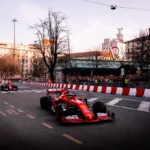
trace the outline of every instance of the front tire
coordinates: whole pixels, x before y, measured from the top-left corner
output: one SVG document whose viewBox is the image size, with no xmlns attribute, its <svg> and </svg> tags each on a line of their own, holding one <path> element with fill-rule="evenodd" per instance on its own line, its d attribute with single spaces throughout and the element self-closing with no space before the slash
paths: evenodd
<svg viewBox="0 0 150 150">
<path fill-rule="evenodd" d="M 93 110 L 95 114 L 99 112 L 104 113 L 108 112 L 107 111 L 106 105 L 102 102 L 97 101 L 97 103 L 96 101 L 93 105 Z"/>
<path fill-rule="evenodd" d="M 67 123 L 64 118 L 65 117 L 62 110 L 62 106 L 60 105 L 59 104 L 56 108 L 56 112 L 55 113 L 56 119 L 60 124 L 64 125 L 68 124 Z"/>
<path fill-rule="evenodd" d="M 4 86 L 1 86 L 1 91 L 4 91 Z"/>
</svg>

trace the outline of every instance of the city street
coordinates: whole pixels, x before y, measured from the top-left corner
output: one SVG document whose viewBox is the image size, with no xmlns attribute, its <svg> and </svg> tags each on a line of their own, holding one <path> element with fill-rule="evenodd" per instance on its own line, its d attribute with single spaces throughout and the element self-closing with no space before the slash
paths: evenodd
<svg viewBox="0 0 150 150">
<path fill-rule="evenodd" d="M 46 92 L 46 87 L 41 87 L 39 86 L 18 84 L 19 91 L 13 92 L 8 92 L 0 91 L 0 150 L 25 150 L 34 149 L 38 150 L 55 149 L 83 149 L 88 149 L 123 150 L 127 150 L 131 149 L 138 150 L 149 150 L 150 136 L 150 99 L 146 98 L 106 94 L 81 91 L 69 90 L 80 96 L 83 95 L 87 96 L 89 104 L 91 104 L 96 101 L 101 101 L 107 104 L 107 109 L 115 113 L 116 117 L 115 122 L 108 122 L 84 125 L 86 124 L 69 125 L 65 126 L 61 125 L 56 121 L 55 116 L 48 111 L 41 109 L 39 101 L 41 96 L 44 96 Z"/>
</svg>

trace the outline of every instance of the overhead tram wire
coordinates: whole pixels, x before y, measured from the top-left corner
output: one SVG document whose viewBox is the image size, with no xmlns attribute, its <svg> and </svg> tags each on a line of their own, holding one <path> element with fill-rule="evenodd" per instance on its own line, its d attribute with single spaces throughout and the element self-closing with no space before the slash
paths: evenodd
<svg viewBox="0 0 150 150">
<path fill-rule="evenodd" d="M 92 3 L 101 5 L 108 6 L 113 10 L 115 10 L 117 8 L 130 9 L 135 10 L 146 11 L 150 11 L 149 9 L 138 8 L 130 7 L 126 7 L 113 5 L 106 4 L 94 1 L 86 0 L 84 0 L 84 1 Z"/>
</svg>

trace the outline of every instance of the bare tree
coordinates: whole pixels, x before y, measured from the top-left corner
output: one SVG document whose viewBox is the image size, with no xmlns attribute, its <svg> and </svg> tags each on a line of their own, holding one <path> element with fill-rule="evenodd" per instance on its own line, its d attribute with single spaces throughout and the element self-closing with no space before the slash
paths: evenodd
<svg viewBox="0 0 150 150">
<path fill-rule="evenodd" d="M 35 58 L 34 56 L 32 61 L 33 63 L 32 62 L 33 66 L 33 70 L 32 73 L 33 77 L 39 77 L 44 74 L 45 64 L 43 60 L 43 58 L 39 57 Z"/>
<path fill-rule="evenodd" d="M 22 73 L 21 72 L 21 68 L 17 60 L 13 58 L 13 57 L 9 55 L 6 55 L 0 58 L 0 72 L 1 78 L 4 78 L 5 79 L 9 77 L 14 75 Z"/>
<path fill-rule="evenodd" d="M 87 54 L 88 56 L 86 57 L 90 60 L 91 60 L 92 67 L 95 68 L 99 68 L 97 67 L 101 64 L 101 60 L 100 55 L 101 57 L 100 48 L 98 47 L 94 47 L 96 48 L 89 49 L 88 53 Z"/>
<path fill-rule="evenodd" d="M 52 81 L 54 81 L 54 71 L 57 61 L 58 55 L 64 53 L 66 50 L 67 52 L 67 36 L 68 32 L 66 24 L 66 20 L 65 16 L 61 13 L 59 12 L 55 12 L 49 9 L 48 16 L 45 20 L 41 20 L 40 19 L 39 24 L 32 25 L 31 28 L 36 30 L 37 34 L 38 42 L 38 48 L 40 52 L 41 53 L 45 64 L 48 69 L 48 71 L 50 75 Z"/>
<path fill-rule="evenodd" d="M 91 75 L 93 75 L 95 71 L 96 73 L 97 71 L 97 70 L 100 64 L 101 64 L 101 58 L 100 57 L 101 53 L 100 55 L 100 50 L 99 46 L 92 48 L 88 50 L 86 58 L 87 57 L 89 61 L 90 59 L 89 66 L 90 68 L 91 66 Z"/>
<path fill-rule="evenodd" d="M 135 39 L 132 41 L 131 42 L 133 46 L 132 45 L 132 49 L 128 49 L 128 51 L 126 53 L 126 58 L 130 60 L 139 66 L 141 70 L 146 69 L 148 69 L 148 65 L 150 64 L 150 36 L 148 30 L 142 30 L 139 32 L 139 36 Z"/>
</svg>

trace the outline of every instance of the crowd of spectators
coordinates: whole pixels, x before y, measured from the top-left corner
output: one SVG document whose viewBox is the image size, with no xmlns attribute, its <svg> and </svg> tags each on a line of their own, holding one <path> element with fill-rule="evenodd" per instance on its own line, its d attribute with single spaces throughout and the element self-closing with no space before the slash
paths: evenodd
<svg viewBox="0 0 150 150">
<path fill-rule="evenodd" d="M 126 79 L 131 82 L 133 81 L 137 82 L 141 81 L 145 81 L 146 82 L 150 80 L 150 76 L 148 76 L 144 74 L 142 75 L 127 75 L 123 76 L 123 75 L 118 76 L 114 75 L 109 75 L 99 76 L 101 75 L 97 76 L 79 76 L 67 77 L 67 83 L 72 82 L 124 82 L 125 78 Z"/>
</svg>

